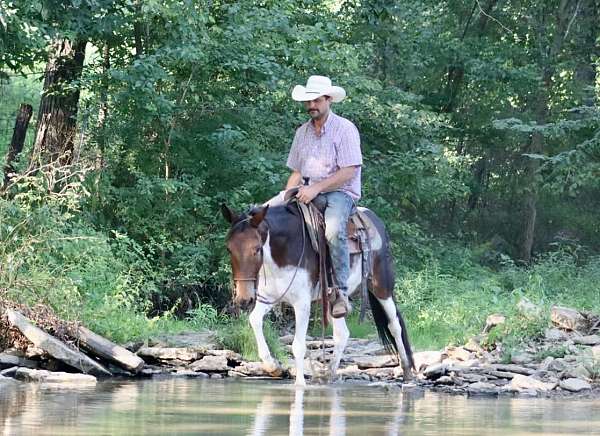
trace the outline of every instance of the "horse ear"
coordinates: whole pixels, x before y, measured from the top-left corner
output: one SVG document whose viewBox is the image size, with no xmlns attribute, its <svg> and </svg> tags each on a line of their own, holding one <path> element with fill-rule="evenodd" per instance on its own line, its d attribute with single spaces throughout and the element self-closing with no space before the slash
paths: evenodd
<svg viewBox="0 0 600 436">
<path fill-rule="evenodd" d="M 240 217 L 235 212 L 230 209 L 225 203 L 221 204 L 221 211 L 225 219 L 231 224 L 233 224 Z"/>
<path fill-rule="evenodd" d="M 266 215 L 270 205 L 266 205 L 258 210 L 257 212 L 253 214 L 251 219 L 250 220 L 250 224 L 254 227 L 258 227 L 259 225 L 264 219 Z"/>
</svg>

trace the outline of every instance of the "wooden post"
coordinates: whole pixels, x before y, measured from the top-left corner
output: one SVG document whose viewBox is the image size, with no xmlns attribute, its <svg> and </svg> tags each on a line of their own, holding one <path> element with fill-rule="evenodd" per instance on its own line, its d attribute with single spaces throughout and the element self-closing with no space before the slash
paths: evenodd
<svg viewBox="0 0 600 436">
<path fill-rule="evenodd" d="M 23 148 L 27 130 L 32 114 L 33 109 L 31 105 L 23 103 L 20 106 L 16 119 L 15 125 L 11 142 L 8 149 L 4 171 L 4 186 L 7 186 L 15 170 L 13 164 L 14 161 Z"/>
</svg>

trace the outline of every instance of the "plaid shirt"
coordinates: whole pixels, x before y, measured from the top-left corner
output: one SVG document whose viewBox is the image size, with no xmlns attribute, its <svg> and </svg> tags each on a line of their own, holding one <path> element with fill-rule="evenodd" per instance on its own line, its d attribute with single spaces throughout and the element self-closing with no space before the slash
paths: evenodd
<svg viewBox="0 0 600 436">
<path fill-rule="evenodd" d="M 330 111 L 327 119 L 321 130 L 321 135 L 317 136 L 312 120 L 305 123 L 297 129 L 286 164 L 290 169 L 300 172 L 302 176 L 310 179 L 309 184 L 317 183 L 329 177 L 343 167 L 358 166 L 357 170 L 353 178 L 337 189 L 346 193 L 356 200 L 361 197 L 361 172 L 362 158 L 359 133 L 355 125 L 350 121 Z"/>
</svg>

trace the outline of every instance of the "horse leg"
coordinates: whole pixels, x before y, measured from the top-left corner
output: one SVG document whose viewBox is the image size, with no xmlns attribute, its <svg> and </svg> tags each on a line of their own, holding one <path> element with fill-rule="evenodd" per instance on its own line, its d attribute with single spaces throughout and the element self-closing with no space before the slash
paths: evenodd
<svg viewBox="0 0 600 436">
<path fill-rule="evenodd" d="M 330 365 L 331 377 L 332 381 L 336 379 L 336 375 L 343 353 L 348 341 L 350 334 L 346 323 L 345 318 L 331 318 L 333 328 L 334 352 Z"/>
<path fill-rule="evenodd" d="M 292 347 L 296 369 L 296 385 L 305 387 L 306 383 L 304 376 L 304 361 L 306 350 L 306 337 L 310 315 L 310 298 L 304 298 L 294 303 L 295 321 L 295 334 Z"/>
<path fill-rule="evenodd" d="M 272 358 L 271 354 L 265 339 L 263 329 L 263 317 L 269 312 L 273 306 L 259 302 L 257 302 L 249 317 L 249 321 L 254 333 L 257 345 L 259 357 L 263 363 L 264 370 L 270 373 L 274 374 L 280 371 L 280 366 L 276 360 Z"/>
<path fill-rule="evenodd" d="M 397 351 L 398 351 L 403 371 L 403 377 L 405 381 L 413 378 L 411 366 L 407 354 L 402 338 L 402 328 L 398 319 L 396 306 L 391 296 L 384 299 L 376 298 L 384 309 L 388 322 L 388 327 L 395 341 Z"/>
</svg>

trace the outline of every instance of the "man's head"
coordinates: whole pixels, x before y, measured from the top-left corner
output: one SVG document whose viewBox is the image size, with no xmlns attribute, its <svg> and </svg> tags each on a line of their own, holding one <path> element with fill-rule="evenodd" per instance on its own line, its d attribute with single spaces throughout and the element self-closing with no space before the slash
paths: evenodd
<svg viewBox="0 0 600 436">
<path fill-rule="evenodd" d="M 306 86 L 296 85 L 292 92 L 292 98 L 296 101 L 304 102 L 305 107 L 312 119 L 319 119 L 327 115 L 329 111 L 332 102 L 340 102 L 345 98 L 346 94 L 344 89 L 337 86 L 333 86 L 329 78 L 315 75 L 309 77 Z"/>
</svg>

